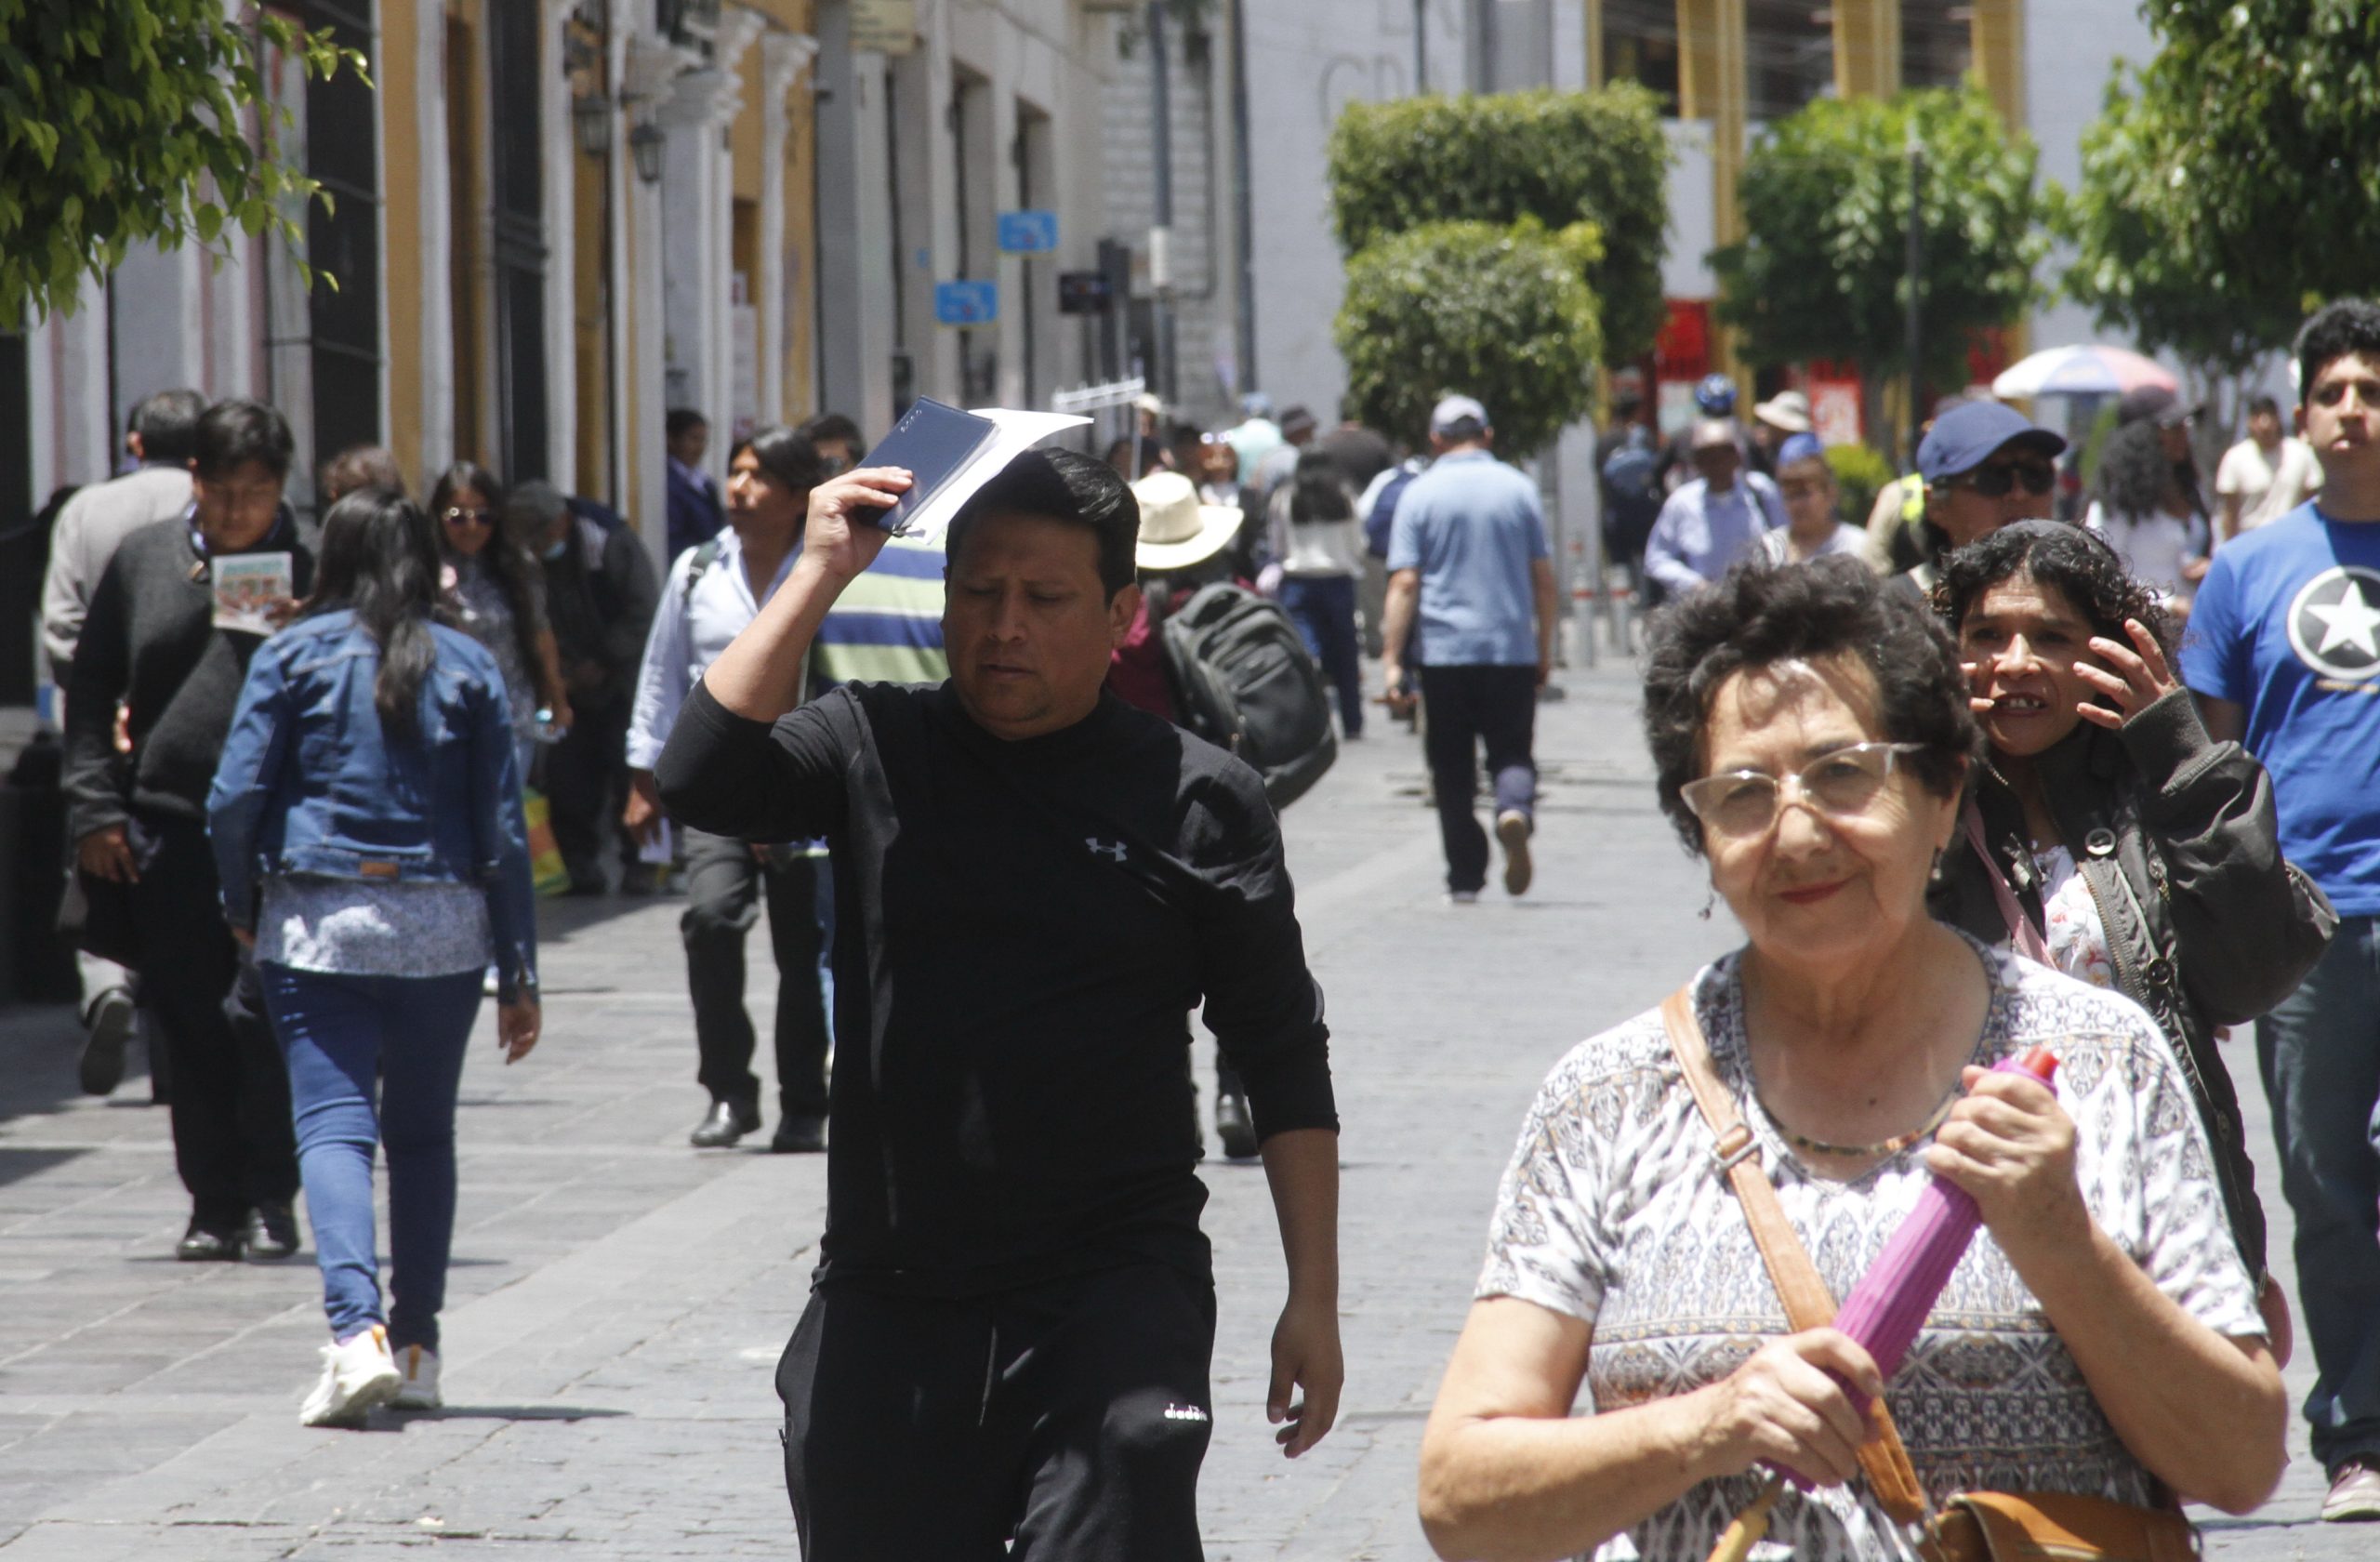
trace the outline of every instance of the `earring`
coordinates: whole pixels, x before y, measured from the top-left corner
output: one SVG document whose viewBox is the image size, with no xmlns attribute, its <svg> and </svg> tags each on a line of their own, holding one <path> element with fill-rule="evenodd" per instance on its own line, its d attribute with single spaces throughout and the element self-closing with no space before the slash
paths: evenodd
<svg viewBox="0 0 2380 1562">
<path fill-rule="evenodd" d="M 1698 913 L 1698 919 L 1704 921 L 1710 921 L 1715 901 L 1715 891 L 1707 891 L 1705 906 Z"/>
<path fill-rule="evenodd" d="M 1929 877 L 1932 881 L 1938 883 L 1944 879 L 1945 848 L 1938 846 L 1934 851 L 1929 870 Z"/>
</svg>

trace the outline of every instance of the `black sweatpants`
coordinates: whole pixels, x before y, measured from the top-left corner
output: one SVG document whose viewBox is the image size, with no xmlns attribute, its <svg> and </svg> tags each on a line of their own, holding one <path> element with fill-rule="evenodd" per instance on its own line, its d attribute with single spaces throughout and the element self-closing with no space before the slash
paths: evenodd
<svg viewBox="0 0 2380 1562">
<path fill-rule="evenodd" d="M 1421 686 L 1427 724 L 1424 747 L 1440 822 L 1450 892 L 1476 892 L 1485 884 L 1489 860 L 1488 842 L 1475 814 L 1479 755 L 1483 748 L 1493 785 L 1496 811 L 1516 810 L 1533 820 L 1537 774 L 1532 752 L 1537 697 L 1536 667 L 1509 665 L 1424 666 L 1421 669 Z"/>
<path fill-rule="evenodd" d="M 293 1199 L 298 1182 L 287 1074 L 262 1005 L 253 968 L 244 961 L 225 922 L 215 864 L 205 826 L 196 821 L 152 815 L 140 821 L 155 845 L 133 894 L 140 957 L 140 1002 L 170 1058 L 172 1130 L 178 1170 L 192 1199 L 194 1219 L 212 1230 L 235 1231 L 258 1203 Z"/>
<path fill-rule="evenodd" d="M 778 1366 L 777 1387 L 786 1407 L 786 1473 L 804 1562 L 1201 1562 L 1196 1506 L 1197 1476 L 1212 1431 L 1209 1374 L 1216 1311 L 1212 1283 L 1160 1263 L 1144 1263 L 972 1299 L 887 1295 L 832 1284 L 814 1292 Z"/>
<path fill-rule="evenodd" d="M 828 1032 L 819 970 L 822 937 L 817 913 L 817 884 L 826 859 L 775 851 L 765 867 L 744 841 L 689 829 L 684 831 L 687 906 L 681 922 L 700 1062 L 698 1079 L 714 1099 L 757 1104 L 760 1082 L 751 1069 L 757 1037 L 745 1005 L 747 936 L 759 916 L 760 896 L 765 889 L 771 940 L 778 971 L 774 1045 L 782 1112 L 788 1116 L 824 1116 L 827 1109 Z"/>
</svg>

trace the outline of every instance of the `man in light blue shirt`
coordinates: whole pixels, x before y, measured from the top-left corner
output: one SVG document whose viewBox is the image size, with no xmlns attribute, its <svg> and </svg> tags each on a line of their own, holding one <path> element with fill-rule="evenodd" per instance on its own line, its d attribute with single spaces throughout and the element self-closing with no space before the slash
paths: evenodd
<svg viewBox="0 0 2380 1562">
<path fill-rule="evenodd" d="M 1756 472 L 1743 472 L 1743 444 L 1733 419 L 1711 417 L 1698 421 L 1691 435 L 1691 457 L 1699 477 L 1681 485 L 1665 502 L 1646 547 L 1645 573 L 1668 600 L 1720 577 L 1737 560 L 1752 555 L 1765 533 L 1786 528 L 1789 523 L 1779 492 L 1769 479 Z"/>
<path fill-rule="evenodd" d="M 1468 396 L 1449 395 L 1437 404 L 1430 422 L 1435 462 L 1403 489 L 1390 532 L 1383 664 L 1392 704 L 1410 704 L 1408 665 L 1420 668 L 1420 695 L 1429 707 L 1426 746 L 1447 859 L 1449 899 L 1470 905 L 1484 885 L 1488 858 L 1486 838 L 1473 812 L 1478 749 L 1484 746 L 1496 790 L 1496 835 L 1505 853 L 1504 883 L 1509 894 L 1524 894 L 1530 881 L 1536 772 L 1532 752 L 1536 694 L 1551 675 L 1557 589 L 1533 481 L 1492 455 L 1493 431 L 1483 405 Z"/>
<path fill-rule="evenodd" d="M 774 1038 L 782 1117 L 770 1146 L 779 1152 L 816 1152 L 826 1147 L 828 1035 L 819 964 L 818 884 L 824 861 L 803 843 L 760 846 L 688 828 L 685 832 L 686 910 L 681 918 L 702 1085 L 712 1098 L 709 1111 L 689 1137 L 696 1148 L 730 1147 L 760 1125 L 760 1081 L 751 1067 L 757 1039 L 745 1005 L 745 943 L 764 897 L 779 979 Z M 731 457 L 725 531 L 678 554 L 656 605 L 633 696 L 626 752 L 633 788 L 623 824 L 643 842 L 657 839 L 661 823 L 654 769 L 691 689 L 789 576 L 800 552 L 810 489 L 826 479 L 824 463 L 806 436 L 772 426 L 738 443 Z"/>
</svg>

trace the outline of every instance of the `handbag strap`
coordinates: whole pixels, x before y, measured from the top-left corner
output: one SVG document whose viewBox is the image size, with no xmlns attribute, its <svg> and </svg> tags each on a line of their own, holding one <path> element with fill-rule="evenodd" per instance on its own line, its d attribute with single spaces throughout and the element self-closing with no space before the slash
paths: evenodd
<svg viewBox="0 0 2380 1562">
<path fill-rule="evenodd" d="M 1829 1326 L 1836 1316 L 1837 1304 L 1795 1233 L 1759 1160 L 1757 1137 L 1737 1110 L 1732 1094 L 1717 1076 L 1687 989 L 1682 987 L 1664 999 L 1660 1012 L 1684 1077 L 1699 1111 L 1717 1139 L 1712 1156 L 1736 1194 L 1793 1332 Z M 1858 1454 L 1877 1500 L 1897 1522 L 1912 1525 L 1925 1517 L 1925 1500 L 1887 1407 L 1881 1398 L 1875 1402 L 1878 1434 L 1861 1445 Z"/>
<path fill-rule="evenodd" d="M 1985 868 L 2002 916 L 2017 953 L 2045 967 L 2054 964 L 2044 939 L 2022 907 L 1997 860 L 1989 848 L 1979 810 L 1971 798 L 1963 810 L 1962 819 L 1966 837 Z"/>
</svg>

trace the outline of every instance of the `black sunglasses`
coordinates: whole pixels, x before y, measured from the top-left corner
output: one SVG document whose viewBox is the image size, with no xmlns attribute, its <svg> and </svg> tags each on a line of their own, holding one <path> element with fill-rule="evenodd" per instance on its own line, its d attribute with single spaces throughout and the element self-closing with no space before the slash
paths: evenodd
<svg viewBox="0 0 2380 1562">
<path fill-rule="evenodd" d="M 2020 478 L 2030 495 L 2039 496 L 2050 492 L 2056 480 L 2055 469 L 2049 463 L 2027 461 L 1983 465 L 1951 481 L 1951 485 L 1969 488 L 1980 496 L 1994 498 L 2007 496 Z"/>
<path fill-rule="evenodd" d="M 454 507 L 443 510 L 441 519 L 448 525 L 490 525 L 494 519 L 494 511 L 484 509 L 468 509 Z"/>
</svg>

